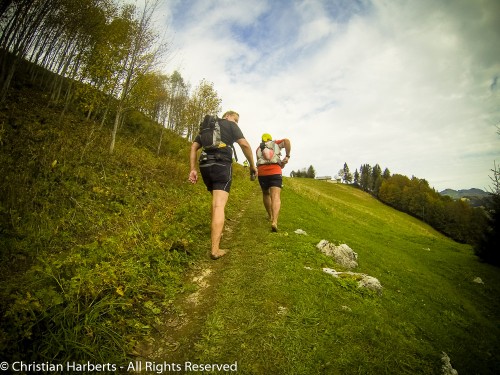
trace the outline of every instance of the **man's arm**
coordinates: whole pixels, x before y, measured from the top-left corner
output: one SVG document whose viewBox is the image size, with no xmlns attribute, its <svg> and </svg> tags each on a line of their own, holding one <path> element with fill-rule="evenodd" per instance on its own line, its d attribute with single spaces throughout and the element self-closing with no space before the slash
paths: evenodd
<svg viewBox="0 0 500 375">
<path fill-rule="evenodd" d="M 236 141 L 244 154 L 250 165 L 250 169 L 251 169 L 253 173 L 257 175 L 257 169 L 255 166 L 252 150 L 250 145 L 246 139 L 245 138 L 241 138 L 237 140 Z"/>
<path fill-rule="evenodd" d="M 285 138 L 281 141 L 283 141 L 286 154 L 285 158 L 281 161 L 283 168 L 288 162 L 290 157 L 291 145 L 289 139 Z"/>
<path fill-rule="evenodd" d="M 201 146 L 197 141 L 193 142 L 190 151 L 190 168 L 189 181 L 193 184 L 197 182 L 198 178 L 196 167 L 197 152 L 201 147 Z"/>
</svg>

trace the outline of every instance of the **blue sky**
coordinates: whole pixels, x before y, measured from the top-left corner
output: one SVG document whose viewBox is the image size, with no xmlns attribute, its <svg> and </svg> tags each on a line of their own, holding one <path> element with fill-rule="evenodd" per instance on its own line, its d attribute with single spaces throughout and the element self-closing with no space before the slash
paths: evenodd
<svg viewBox="0 0 500 375">
<path fill-rule="evenodd" d="M 248 0 L 164 0 L 159 11 L 160 22 L 173 40 L 167 73 L 177 69 L 194 88 L 203 79 L 211 81 L 222 100 L 223 110 L 234 109 L 240 113 L 240 125 L 251 146 L 256 149 L 262 132 L 271 133 L 276 139 L 288 137 L 292 144 L 292 157 L 283 174 L 313 165 L 318 175 L 336 175 L 346 161 L 352 172 L 362 164 L 378 164 L 392 172 L 427 179 L 436 190 L 479 187 L 486 190 L 491 184 L 489 177 L 495 160 L 500 164 L 500 138 L 496 128 L 500 123 L 500 95 L 497 81 L 500 73 L 500 1 L 496 0 L 351 0 Z"/>
</svg>

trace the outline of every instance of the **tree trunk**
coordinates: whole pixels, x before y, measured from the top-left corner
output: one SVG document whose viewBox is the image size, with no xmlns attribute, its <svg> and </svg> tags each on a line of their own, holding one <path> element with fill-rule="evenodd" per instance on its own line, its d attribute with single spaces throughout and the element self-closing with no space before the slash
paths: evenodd
<svg viewBox="0 0 500 375">
<path fill-rule="evenodd" d="M 112 137 L 109 151 L 111 155 L 112 154 L 113 154 L 115 146 L 117 132 L 121 121 L 121 118 L 123 110 L 123 103 L 120 101 L 118 104 L 118 106 L 115 118 L 114 125 L 112 133 Z"/>
<path fill-rule="evenodd" d="M 69 86 L 66 94 L 66 98 L 65 105 L 59 119 L 59 122 L 61 125 L 65 115 L 65 114 L 69 108 L 73 98 L 72 97 L 72 90 L 73 80 L 70 80 Z"/>
<path fill-rule="evenodd" d="M 19 58 L 15 55 L 12 62 L 9 67 L 6 75 L 4 78 L 0 92 L 0 103 L 4 102 L 7 96 L 7 93 L 10 87 L 10 84 L 14 75 Z"/>
<path fill-rule="evenodd" d="M 12 2 L 12 0 L 2 0 L 2 2 L 0 4 L 0 17 L 4 14 L 7 9 Z"/>
<path fill-rule="evenodd" d="M 157 157 L 158 155 L 159 157 L 161 148 L 163 136 L 165 129 L 165 123 L 163 123 L 162 128 L 160 134 L 159 142 L 157 150 Z"/>
</svg>

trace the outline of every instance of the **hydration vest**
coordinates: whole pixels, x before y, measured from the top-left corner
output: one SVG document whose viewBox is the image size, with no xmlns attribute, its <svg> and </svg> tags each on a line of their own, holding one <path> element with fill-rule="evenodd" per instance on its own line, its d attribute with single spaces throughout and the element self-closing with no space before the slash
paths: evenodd
<svg viewBox="0 0 500 375">
<path fill-rule="evenodd" d="M 280 156 L 281 149 L 276 142 L 271 140 L 272 141 L 262 142 L 257 152 L 257 165 L 276 164 L 281 164 L 281 154 Z"/>
</svg>

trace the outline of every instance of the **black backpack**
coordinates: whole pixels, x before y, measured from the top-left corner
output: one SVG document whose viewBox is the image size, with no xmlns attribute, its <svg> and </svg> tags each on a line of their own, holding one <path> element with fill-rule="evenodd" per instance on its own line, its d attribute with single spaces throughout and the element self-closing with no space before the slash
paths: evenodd
<svg viewBox="0 0 500 375">
<path fill-rule="evenodd" d="M 201 144 L 204 150 L 214 150 L 219 148 L 228 147 L 221 139 L 221 133 L 218 116 L 206 115 L 203 120 L 200 124 L 200 130 L 199 132 L 200 136 Z"/>
<path fill-rule="evenodd" d="M 229 146 L 222 141 L 221 136 L 221 131 L 219 123 L 220 119 L 216 116 L 210 115 L 205 115 L 204 120 L 200 124 L 200 128 L 199 132 L 201 144 L 204 151 L 209 150 L 215 150 Z M 229 147 L 231 147 L 236 161 L 238 160 L 235 150 L 232 144 Z"/>
</svg>

